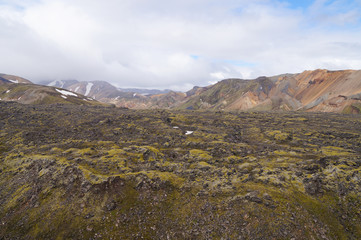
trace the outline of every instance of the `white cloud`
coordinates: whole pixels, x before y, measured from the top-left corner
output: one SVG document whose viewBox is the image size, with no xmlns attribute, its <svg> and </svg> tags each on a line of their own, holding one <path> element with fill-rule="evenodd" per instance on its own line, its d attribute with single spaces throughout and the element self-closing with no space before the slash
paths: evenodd
<svg viewBox="0 0 361 240">
<path fill-rule="evenodd" d="M 250 1 L 244 0 L 197 0 L 168 1 L 162 0 L 110 0 L 106 1 L 64 0 L 54 0 L 32 1 L 16 0 L 0 5 L 0 50 L 5 57 L 0 58 L 0 71 L 23 76 L 34 81 L 64 79 L 93 80 L 106 80 L 120 87 L 148 87 L 181 89 L 185 90 L 193 85 L 207 85 L 211 82 L 229 77 L 254 78 L 260 75 L 271 75 L 289 72 L 299 72 L 306 69 L 325 68 L 361 68 L 360 52 L 361 53 L 360 3 L 348 0 L 336 0 L 332 1 L 316 0 L 313 5 L 302 10 L 289 8 L 285 1 L 267 0 Z"/>
</svg>

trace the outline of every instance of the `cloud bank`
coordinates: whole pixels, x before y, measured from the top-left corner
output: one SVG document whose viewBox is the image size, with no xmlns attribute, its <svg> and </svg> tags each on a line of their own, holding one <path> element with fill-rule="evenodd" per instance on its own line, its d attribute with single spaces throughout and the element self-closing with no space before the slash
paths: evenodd
<svg viewBox="0 0 361 240">
<path fill-rule="evenodd" d="M 84 80 L 105 80 L 119 87 L 171 88 L 177 90 L 186 90 L 195 85 L 204 86 L 224 78 L 234 77 L 241 78 L 253 78 L 263 75 L 269 76 L 289 72 L 300 72 L 307 69 L 325 68 L 330 69 L 361 69 L 361 28 L 360 19 L 361 2 L 356 0 L 328 0 L 305 1 L 301 4 L 297 1 L 255 0 L 196 0 L 169 1 L 163 0 L 112 0 L 102 1 L 68 0 L 0 0 L 0 72 L 23 76 L 35 82 L 47 80 L 73 79 Z"/>
</svg>

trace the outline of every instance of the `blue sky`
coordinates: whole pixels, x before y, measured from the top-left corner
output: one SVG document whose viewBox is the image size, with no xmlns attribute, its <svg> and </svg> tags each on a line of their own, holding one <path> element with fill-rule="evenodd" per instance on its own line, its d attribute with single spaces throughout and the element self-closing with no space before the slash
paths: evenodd
<svg viewBox="0 0 361 240">
<path fill-rule="evenodd" d="M 106 80 L 119 87 L 136 87 L 169 88 L 177 90 L 186 90 L 195 85 L 204 86 L 225 78 L 255 78 L 261 75 L 269 76 L 285 73 L 293 73 L 320 68 L 331 69 L 361 69 L 361 0 L 316 0 L 312 1 L 260 0 L 123 0 L 94 1 L 82 0 L 0 0 L 0 51 L 4 57 L 0 58 L 0 72 L 22 76 L 34 81 L 70 79 L 87 80 Z"/>
<path fill-rule="evenodd" d="M 295 8 L 297 9 L 299 8 L 306 9 L 313 4 L 314 1 L 312 0 L 287 0 L 289 1 L 284 1 L 288 3 L 291 8 Z"/>
</svg>

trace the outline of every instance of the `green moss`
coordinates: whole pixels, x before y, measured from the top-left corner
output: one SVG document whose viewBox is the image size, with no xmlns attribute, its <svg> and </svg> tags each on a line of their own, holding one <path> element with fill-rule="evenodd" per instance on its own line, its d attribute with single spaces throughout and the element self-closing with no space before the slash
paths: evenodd
<svg viewBox="0 0 361 240">
<path fill-rule="evenodd" d="M 321 148 L 322 153 L 327 156 L 347 156 L 352 154 L 348 151 L 342 148 L 338 147 L 330 146 L 326 146 Z"/>
<path fill-rule="evenodd" d="M 13 208 L 17 206 L 24 196 L 31 188 L 29 185 L 24 185 L 20 187 L 16 189 L 16 190 L 12 195 L 10 199 L 9 197 L 9 201 L 5 204 L 4 210 L 5 208 L 8 212 L 8 210 Z"/>
<path fill-rule="evenodd" d="M 354 104 L 346 106 L 342 111 L 343 114 L 357 114 L 361 113 L 361 104 L 354 103 Z"/>
<path fill-rule="evenodd" d="M 208 152 L 207 152 L 203 150 L 197 149 L 194 149 L 190 150 L 190 153 L 191 157 L 195 158 L 199 160 L 208 161 L 212 159 L 212 156 L 209 155 Z"/>
<path fill-rule="evenodd" d="M 210 169 L 215 167 L 206 162 L 202 161 L 199 162 L 195 163 L 190 165 L 190 168 L 195 168 L 206 169 Z"/>
<path fill-rule="evenodd" d="M 238 170 L 243 171 L 251 172 L 256 166 L 256 164 L 254 163 L 249 163 L 248 162 L 240 164 L 237 166 Z"/>
<path fill-rule="evenodd" d="M 84 178 L 90 182 L 92 184 L 98 184 L 103 182 L 106 181 L 108 176 L 103 175 L 98 172 L 94 169 L 90 168 L 86 166 L 83 166 L 79 165 L 78 168 L 82 171 Z"/>
<path fill-rule="evenodd" d="M 279 142 L 285 142 L 291 140 L 292 140 L 292 136 L 288 133 L 282 132 L 278 130 L 273 130 L 275 131 L 268 131 L 267 130 L 266 135 Z"/>
<path fill-rule="evenodd" d="M 58 147 L 54 147 L 49 151 L 52 153 L 56 153 L 56 154 L 64 152 L 62 151 L 64 150 Z"/>
<path fill-rule="evenodd" d="M 294 192 L 295 196 L 297 196 L 296 201 L 301 204 L 301 206 L 305 208 L 311 215 L 315 217 L 320 221 L 328 226 L 330 231 L 330 236 L 335 239 L 348 239 L 347 235 L 343 226 L 337 217 L 332 212 L 335 204 L 337 203 L 337 199 L 331 195 L 324 195 L 325 202 L 313 198 L 307 195 Z"/>
<path fill-rule="evenodd" d="M 288 156 L 289 154 L 290 153 L 282 150 L 277 150 L 273 152 L 275 153 L 273 154 L 284 156 Z"/>
<path fill-rule="evenodd" d="M 89 148 L 85 148 L 83 149 L 79 149 L 74 153 L 82 156 L 87 155 L 89 156 L 90 155 L 95 155 L 97 153 L 95 149 Z"/>
</svg>

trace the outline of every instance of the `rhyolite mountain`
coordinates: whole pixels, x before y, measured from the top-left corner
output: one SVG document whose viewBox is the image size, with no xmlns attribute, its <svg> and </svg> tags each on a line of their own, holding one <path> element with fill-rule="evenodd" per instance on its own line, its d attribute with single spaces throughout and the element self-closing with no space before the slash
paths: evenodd
<svg viewBox="0 0 361 240">
<path fill-rule="evenodd" d="M 305 71 L 299 74 L 287 74 L 271 77 L 262 77 L 252 80 L 228 79 L 221 81 L 202 92 L 191 97 L 184 103 L 181 104 L 176 108 L 200 109 L 235 110 L 293 110 L 327 112 L 332 112 L 359 113 L 361 108 L 361 71 L 348 70 L 340 71 L 317 70 L 313 71 Z"/>
</svg>

